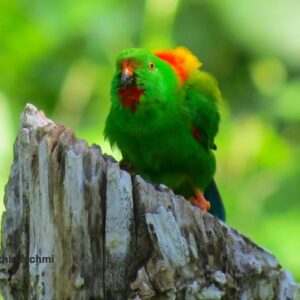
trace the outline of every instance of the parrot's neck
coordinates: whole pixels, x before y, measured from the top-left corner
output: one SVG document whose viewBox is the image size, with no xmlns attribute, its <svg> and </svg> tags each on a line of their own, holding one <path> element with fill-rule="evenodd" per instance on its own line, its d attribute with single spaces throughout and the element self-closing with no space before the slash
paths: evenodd
<svg viewBox="0 0 300 300">
<path fill-rule="evenodd" d="M 136 86 L 128 86 L 130 87 L 122 88 L 119 91 L 119 96 L 121 103 L 124 108 L 128 107 L 133 113 L 137 108 L 138 103 L 140 99 L 141 95 L 143 95 L 144 91 Z"/>
</svg>

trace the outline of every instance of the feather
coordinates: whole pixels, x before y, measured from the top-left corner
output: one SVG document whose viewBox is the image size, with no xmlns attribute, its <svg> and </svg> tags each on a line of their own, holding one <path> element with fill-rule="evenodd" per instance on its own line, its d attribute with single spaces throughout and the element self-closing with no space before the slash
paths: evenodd
<svg viewBox="0 0 300 300">
<path fill-rule="evenodd" d="M 187 81 L 193 72 L 200 68 L 202 64 L 197 57 L 192 54 L 187 48 L 183 47 L 177 47 L 177 48 L 169 50 L 158 50 L 153 52 L 156 56 L 170 64 L 173 67 L 177 74 L 181 82 Z"/>
</svg>

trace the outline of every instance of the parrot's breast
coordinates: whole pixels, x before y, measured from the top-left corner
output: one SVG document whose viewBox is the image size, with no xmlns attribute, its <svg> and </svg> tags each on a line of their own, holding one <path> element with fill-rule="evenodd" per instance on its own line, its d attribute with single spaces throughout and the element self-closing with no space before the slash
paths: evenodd
<svg viewBox="0 0 300 300">
<path fill-rule="evenodd" d="M 141 95 L 145 94 L 144 93 L 144 91 L 138 87 L 136 86 L 128 86 L 130 87 L 122 88 L 119 91 L 119 96 L 121 103 L 124 108 L 129 108 L 132 112 L 136 111 L 138 103 L 140 99 Z"/>
<path fill-rule="evenodd" d="M 133 114 L 129 111 L 114 110 L 108 119 L 107 126 L 107 132 L 110 138 L 115 142 L 122 153 L 125 160 L 129 161 L 137 172 L 157 183 L 162 183 L 166 184 L 180 193 L 185 194 L 180 190 L 175 189 L 179 184 L 186 186 L 191 183 L 203 188 L 208 185 L 212 179 L 215 169 L 215 160 L 212 153 L 204 148 L 194 135 L 187 122 L 185 122 L 179 114 L 171 113 L 170 109 L 163 114 L 153 113 L 142 114 L 143 105 Z M 190 193 L 194 191 L 191 188 Z"/>
</svg>

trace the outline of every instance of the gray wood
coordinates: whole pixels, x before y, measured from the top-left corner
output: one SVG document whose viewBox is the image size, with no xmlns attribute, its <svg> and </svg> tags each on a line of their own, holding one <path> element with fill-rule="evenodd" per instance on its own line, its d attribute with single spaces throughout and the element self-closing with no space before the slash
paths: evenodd
<svg viewBox="0 0 300 300">
<path fill-rule="evenodd" d="M 101 153 L 101 149 L 93 144 L 90 148 L 85 141 L 76 139 L 72 131 L 48 119 L 32 105 L 28 104 L 21 116 L 19 132 L 14 147 L 14 161 L 5 193 L 6 210 L 2 219 L 2 248 L 0 270 L 0 281 L 1 291 L 5 299 L 212 299 L 262 299 L 299 299 L 299 287 L 289 272 L 283 269 L 273 255 L 230 227 L 208 214 L 201 211 L 163 185 L 154 186 L 138 175 L 132 175 L 120 169 L 114 159 Z M 37 259 L 36 255 L 50 259 L 41 263 L 25 262 L 16 259 L 21 257 Z"/>
</svg>

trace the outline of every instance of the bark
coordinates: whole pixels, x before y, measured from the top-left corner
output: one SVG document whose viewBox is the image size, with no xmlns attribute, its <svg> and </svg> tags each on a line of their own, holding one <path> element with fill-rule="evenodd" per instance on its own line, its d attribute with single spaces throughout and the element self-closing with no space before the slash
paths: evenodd
<svg viewBox="0 0 300 300">
<path fill-rule="evenodd" d="M 299 287 L 289 272 L 282 269 L 274 256 L 216 218 L 197 209 L 163 185 L 154 186 L 138 175 L 132 175 L 120 169 L 118 164 L 110 157 L 101 153 L 101 148 L 93 144 L 90 148 L 85 141 L 76 139 L 72 131 L 54 123 L 29 103 L 22 114 L 18 136 L 14 146 L 14 161 L 6 188 L 5 201 L 6 210 L 2 219 L 2 249 L 0 276 L 1 290 L 5 299 L 209 299 L 299 299 Z M 38 261 L 47 257 L 47 261 Z"/>
</svg>

